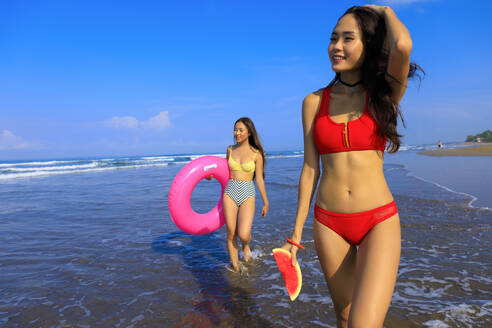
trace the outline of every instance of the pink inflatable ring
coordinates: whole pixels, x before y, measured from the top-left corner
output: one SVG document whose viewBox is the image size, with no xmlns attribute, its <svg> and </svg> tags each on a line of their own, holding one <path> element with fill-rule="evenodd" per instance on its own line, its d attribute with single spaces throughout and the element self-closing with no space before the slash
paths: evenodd
<svg viewBox="0 0 492 328">
<path fill-rule="evenodd" d="M 227 159 L 216 156 L 203 156 L 192 161 L 182 168 L 174 179 L 169 192 L 168 201 L 169 210 L 173 221 L 182 231 L 191 234 L 198 235 L 210 233 L 218 229 L 225 224 L 225 219 L 222 207 L 222 199 L 225 187 L 229 179 L 229 171 Z M 196 186 L 202 179 L 211 175 L 219 181 L 222 187 L 221 197 L 216 206 L 210 212 L 203 214 L 197 213 L 192 209 L 190 200 L 193 191 Z"/>
</svg>

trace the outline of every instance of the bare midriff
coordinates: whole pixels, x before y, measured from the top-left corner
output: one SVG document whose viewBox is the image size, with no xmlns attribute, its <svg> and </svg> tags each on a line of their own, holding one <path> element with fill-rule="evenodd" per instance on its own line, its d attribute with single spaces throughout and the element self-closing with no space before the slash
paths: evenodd
<svg viewBox="0 0 492 328">
<path fill-rule="evenodd" d="M 329 211 L 341 213 L 357 213 L 373 209 L 387 204 L 391 202 L 393 198 L 386 182 L 383 172 L 383 155 L 381 151 L 371 150 L 365 151 L 355 151 L 334 153 L 321 155 L 322 175 L 318 186 L 318 190 L 316 198 L 316 204 L 320 207 Z"/>
<path fill-rule="evenodd" d="M 230 178 L 234 180 L 245 181 L 249 181 L 253 179 L 254 173 L 252 172 L 246 172 L 240 171 L 230 170 Z"/>
</svg>

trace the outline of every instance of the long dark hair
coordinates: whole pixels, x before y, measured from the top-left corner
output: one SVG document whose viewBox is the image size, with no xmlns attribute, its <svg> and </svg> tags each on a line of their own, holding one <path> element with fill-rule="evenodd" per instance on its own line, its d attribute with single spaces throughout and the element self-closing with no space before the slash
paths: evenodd
<svg viewBox="0 0 492 328">
<path fill-rule="evenodd" d="M 398 151 L 401 143 L 401 136 L 397 130 L 397 120 L 399 116 L 405 128 L 405 124 L 399 104 L 394 102 L 391 97 L 393 89 L 387 79 L 402 83 L 387 73 L 389 57 L 389 52 L 384 46 L 387 31 L 384 17 L 381 16 L 372 9 L 365 7 L 354 6 L 348 9 L 341 17 L 343 17 L 348 14 L 352 14 L 356 20 L 362 33 L 362 40 L 364 47 L 364 57 L 361 69 L 361 84 L 368 91 L 369 99 L 372 109 L 372 114 L 377 123 L 378 127 L 377 133 L 381 136 L 389 139 L 388 152 L 392 153 Z M 421 67 L 411 61 L 409 68 L 408 79 L 417 76 L 421 82 L 422 77 L 418 73 L 426 74 Z M 334 79 L 330 82 L 330 86 L 337 82 L 340 78 L 340 73 L 337 73 Z"/>
<path fill-rule="evenodd" d="M 253 122 L 252 121 L 249 117 L 241 117 L 234 123 L 234 127 L 238 122 L 242 122 L 247 128 L 249 133 L 248 141 L 250 146 L 251 146 L 258 150 L 263 159 L 263 167 L 265 168 L 266 164 L 266 160 L 264 150 L 259 139 L 259 137 Z M 263 170 L 263 178 L 265 178 L 265 170 Z M 255 175 L 252 177 L 255 178 Z"/>
</svg>

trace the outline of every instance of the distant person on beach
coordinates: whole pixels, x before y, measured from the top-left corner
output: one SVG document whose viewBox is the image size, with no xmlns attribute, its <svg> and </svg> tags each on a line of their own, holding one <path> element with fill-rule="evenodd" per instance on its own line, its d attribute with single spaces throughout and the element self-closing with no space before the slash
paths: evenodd
<svg viewBox="0 0 492 328">
<path fill-rule="evenodd" d="M 313 228 L 315 247 L 335 309 L 338 327 L 382 327 L 394 291 L 400 258 L 401 237 L 398 211 L 383 174 L 384 151 L 397 152 L 401 143 L 397 128 L 397 118 L 402 116 L 398 105 L 406 91 L 408 78 L 413 76 L 420 68 L 410 61 L 412 42 L 408 31 L 390 7 L 371 5 L 349 8 L 338 21 L 332 32 L 328 49 L 328 53 L 335 76 L 328 86 L 306 96 L 302 108 L 302 119 L 304 135 L 304 162 L 299 182 L 297 211 L 293 233 L 282 247 L 291 252 L 293 265 L 297 262 L 296 258 L 306 218 L 317 186 Z"/>
<path fill-rule="evenodd" d="M 224 191 L 223 204 L 223 208 L 226 219 L 227 233 L 227 246 L 233 270 L 237 272 L 240 272 L 239 262 L 237 236 L 241 240 L 244 259 L 245 263 L 249 261 L 251 257 L 251 250 L 249 245 L 251 241 L 251 231 L 255 210 L 255 180 L 264 204 L 261 210 L 261 216 L 263 217 L 267 215 L 269 204 L 265 187 L 264 178 L 265 154 L 254 125 L 251 119 L 247 117 L 241 117 L 234 123 L 234 134 L 235 144 L 227 148 L 226 158 L 228 161 L 230 172 L 230 178 Z"/>
<path fill-rule="evenodd" d="M 440 139 L 437 144 L 437 145 L 439 149 L 442 148 L 442 143 Z"/>
</svg>

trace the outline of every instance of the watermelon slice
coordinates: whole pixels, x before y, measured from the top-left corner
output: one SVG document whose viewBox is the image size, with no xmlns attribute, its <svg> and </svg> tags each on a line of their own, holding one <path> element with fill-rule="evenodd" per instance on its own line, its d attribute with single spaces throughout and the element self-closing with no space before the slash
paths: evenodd
<svg viewBox="0 0 492 328">
<path fill-rule="evenodd" d="M 284 249 L 280 248 L 276 248 L 272 250 L 275 259 L 277 263 L 279 269 L 282 273 L 287 291 L 290 297 L 291 301 L 295 300 L 299 294 L 302 286 L 302 276 L 300 268 L 298 263 L 294 266 L 292 265 L 291 260 L 291 253 Z"/>
</svg>

